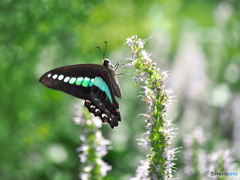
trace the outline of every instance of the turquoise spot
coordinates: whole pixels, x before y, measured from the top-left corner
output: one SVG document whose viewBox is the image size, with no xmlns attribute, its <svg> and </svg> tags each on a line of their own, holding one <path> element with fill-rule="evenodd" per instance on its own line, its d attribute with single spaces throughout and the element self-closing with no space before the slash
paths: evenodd
<svg viewBox="0 0 240 180">
<path fill-rule="evenodd" d="M 88 87 L 90 79 L 91 78 L 85 77 L 83 81 L 82 86 L 87 87 Z"/>
<path fill-rule="evenodd" d="M 64 77 L 66 78 L 62 81 L 67 82 L 68 82 L 70 78 L 71 77 L 66 76 L 68 77 Z"/>
<path fill-rule="evenodd" d="M 74 84 L 75 83 L 77 78 L 73 77 L 72 77 L 69 82 L 70 84 Z"/>
<path fill-rule="evenodd" d="M 104 90 L 107 95 L 111 103 L 113 102 L 112 99 L 112 98 L 111 94 L 107 85 L 103 80 L 102 78 L 98 77 L 97 77 L 94 82 L 93 84 L 99 88 L 100 88 L 103 92 Z"/>
<path fill-rule="evenodd" d="M 91 80 L 89 83 L 90 88 L 93 84 L 95 80 L 96 79 L 91 79 Z"/>
<path fill-rule="evenodd" d="M 52 78 L 55 79 L 59 76 L 56 74 L 55 75 L 54 74 Z"/>
<path fill-rule="evenodd" d="M 52 74 L 48 74 L 47 77 L 51 77 Z"/>
<path fill-rule="evenodd" d="M 79 77 L 78 79 L 77 77 L 76 84 L 77 85 L 81 85 L 82 81 L 83 81 L 83 77 Z"/>
<path fill-rule="evenodd" d="M 62 80 L 64 77 L 64 75 L 59 75 L 58 80 Z"/>
</svg>

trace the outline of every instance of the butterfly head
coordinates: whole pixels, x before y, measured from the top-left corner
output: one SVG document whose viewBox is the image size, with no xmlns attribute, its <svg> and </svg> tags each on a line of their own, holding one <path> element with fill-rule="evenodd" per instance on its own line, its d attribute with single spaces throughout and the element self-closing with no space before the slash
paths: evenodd
<svg viewBox="0 0 240 180">
<path fill-rule="evenodd" d="M 103 59 L 103 64 L 105 67 L 110 65 L 108 64 L 111 64 L 109 60 L 107 59 Z"/>
<path fill-rule="evenodd" d="M 103 66 L 104 66 L 108 69 L 113 69 L 114 67 L 108 59 L 104 59 L 103 62 Z"/>
</svg>

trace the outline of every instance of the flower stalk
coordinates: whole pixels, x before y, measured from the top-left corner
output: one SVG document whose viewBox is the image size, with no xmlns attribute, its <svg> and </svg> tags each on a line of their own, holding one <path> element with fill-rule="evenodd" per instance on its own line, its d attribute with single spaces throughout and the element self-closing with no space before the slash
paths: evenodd
<svg viewBox="0 0 240 180">
<path fill-rule="evenodd" d="M 82 145 L 77 149 L 80 154 L 79 155 L 82 167 L 82 171 L 79 175 L 79 179 L 84 180 L 94 179 L 99 180 L 104 179 L 102 178 L 106 176 L 107 172 L 113 168 L 102 160 L 102 157 L 106 155 L 109 148 L 110 143 L 111 144 L 109 140 L 107 140 L 103 137 L 101 132 L 99 128 L 102 126 L 102 122 L 97 119 L 94 117 L 91 118 L 91 115 L 87 112 L 83 110 L 81 106 L 77 104 L 76 107 L 78 109 L 77 113 L 76 111 L 77 117 L 74 118 L 74 122 L 81 127 L 81 131 L 80 140 L 82 141 Z M 82 113 L 79 112 L 84 112 Z"/>
<path fill-rule="evenodd" d="M 147 52 L 144 48 L 147 40 L 140 39 L 136 36 L 132 36 L 131 38 L 128 38 L 126 44 L 131 47 L 132 56 L 129 63 L 125 65 L 133 68 L 135 72 L 137 72 L 138 76 L 134 77 L 134 82 L 138 84 L 139 81 L 143 81 L 144 85 L 142 86 L 145 94 L 141 100 L 145 101 L 148 107 L 148 111 L 144 114 L 146 125 L 146 132 L 143 134 L 139 144 L 150 150 L 150 154 L 147 155 L 147 159 L 141 161 L 141 166 L 139 166 L 136 172 L 136 177 L 132 179 L 173 179 L 172 172 L 174 168 L 174 164 L 173 162 L 175 155 L 177 149 L 170 150 L 169 147 L 171 144 L 170 140 L 174 137 L 175 133 L 173 132 L 175 128 L 171 121 L 166 119 L 166 113 L 168 105 L 172 102 L 171 89 L 165 89 L 165 85 L 168 79 L 168 72 L 160 72 L 160 69 L 156 67 L 156 63 L 150 58 L 151 54 Z"/>
</svg>

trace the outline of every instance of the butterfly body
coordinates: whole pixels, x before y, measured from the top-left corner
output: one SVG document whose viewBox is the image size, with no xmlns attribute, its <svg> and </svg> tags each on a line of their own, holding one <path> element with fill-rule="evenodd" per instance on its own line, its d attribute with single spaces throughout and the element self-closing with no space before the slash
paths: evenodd
<svg viewBox="0 0 240 180">
<path fill-rule="evenodd" d="M 114 96 L 121 98 L 122 96 L 120 87 L 116 77 L 115 71 L 114 67 L 110 64 L 109 60 L 105 59 L 103 65 L 93 64 L 81 64 L 66 66 L 54 69 L 46 73 L 41 77 L 39 81 L 45 86 L 53 89 L 62 91 L 75 97 L 85 100 L 84 106 L 88 108 L 89 112 L 93 113 L 95 116 L 99 116 L 103 122 L 109 123 L 111 127 L 118 126 L 118 121 L 121 121 L 119 106 Z"/>
</svg>

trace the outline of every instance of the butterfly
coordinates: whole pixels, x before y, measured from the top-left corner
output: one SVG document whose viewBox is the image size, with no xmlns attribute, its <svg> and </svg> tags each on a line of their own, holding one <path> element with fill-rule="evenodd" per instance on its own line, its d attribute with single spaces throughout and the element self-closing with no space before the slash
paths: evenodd
<svg viewBox="0 0 240 180">
<path fill-rule="evenodd" d="M 84 105 L 88 110 L 96 116 L 100 117 L 103 123 L 108 123 L 113 128 L 118 125 L 118 123 L 121 119 L 119 105 L 115 98 L 115 97 L 122 98 L 121 88 L 116 77 L 116 71 L 118 67 L 118 64 L 115 66 L 112 65 L 108 59 L 104 59 L 102 65 L 96 64 L 79 64 L 66 66 L 57 68 L 49 71 L 44 74 L 39 80 L 43 85 L 49 88 L 62 91 L 75 97 L 85 100 Z"/>
</svg>

